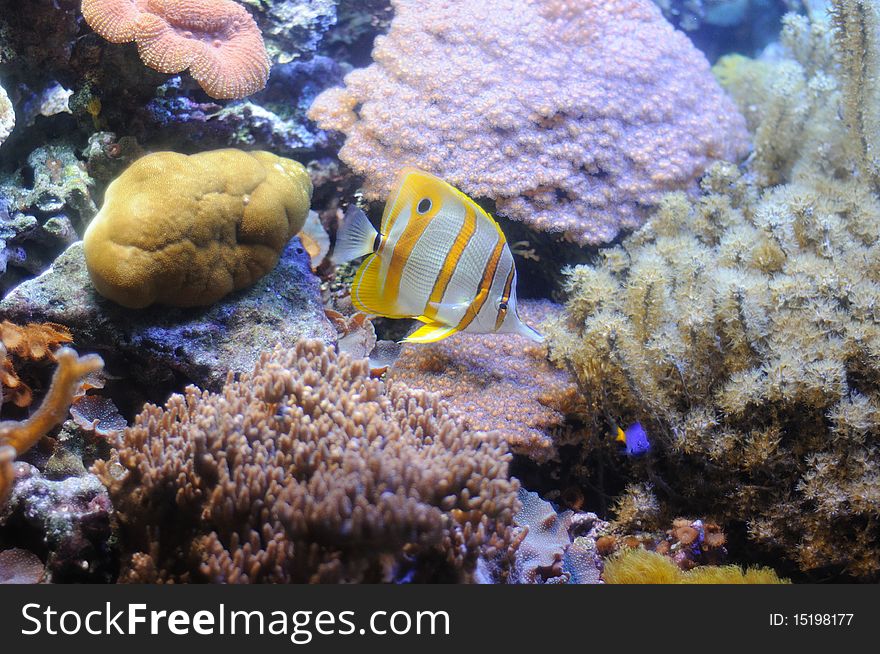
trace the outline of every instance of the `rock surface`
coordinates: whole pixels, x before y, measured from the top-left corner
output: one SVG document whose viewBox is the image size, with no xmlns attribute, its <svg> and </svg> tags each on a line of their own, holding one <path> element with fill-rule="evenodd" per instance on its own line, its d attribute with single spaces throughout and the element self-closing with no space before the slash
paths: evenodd
<svg viewBox="0 0 880 654">
<path fill-rule="evenodd" d="M 99 296 L 91 284 L 85 264 L 81 241 L 71 245 L 44 274 L 17 287 L 0 302 L 0 318 L 16 322 L 57 322 L 68 326 L 73 333 L 76 346 L 83 352 L 99 352 L 105 356 L 110 373 L 152 386 L 189 381 L 203 388 L 218 389 L 229 371 L 238 372 L 250 370 L 261 353 L 279 343 L 291 345 L 301 338 L 319 338 L 327 342 L 335 341 L 335 331 L 326 318 L 320 298 L 318 280 L 310 271 L 309 256 L 295 237 L 285 249 L 277 267 L 249 289 L 231 294 L 218 303 L 205 308 L 185 309 L 156 306 L 141 310 L 126 309 Z"/>
</svg>

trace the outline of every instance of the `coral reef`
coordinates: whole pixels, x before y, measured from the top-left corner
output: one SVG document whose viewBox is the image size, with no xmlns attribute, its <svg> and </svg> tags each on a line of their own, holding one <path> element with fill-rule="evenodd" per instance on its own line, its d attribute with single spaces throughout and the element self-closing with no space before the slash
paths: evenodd
<svg viewBox="0 0 880 654">
<path fill-rule="evenodd" d="M 97 477 L 82 470 L 80 475 L 57 480 L 46 479 L 33 465 L 17 461 L 14 465 L 15 483 L 8 502 L 0 507 L 0 538 L 10 537 L 17 546 L 26 547 L 46 560 L 46 576 L 53 582 L 110 582 L 116 571 L 115 554 L 110 547 L 112 508 L 107 491 Z"/>
<path fill-rule="evenodd" d="M 731 165 L 716 165 L 703 180 L 703 196 L 694 201 L 679 194 L 667 196 L 654 218 L 620 247 L 605 251 L 597 265 L 576 268 L 570 272 L 568 313 L 549 332 L 552 357 L 576 370 L 584 388 L 592 389 L 585 406 L 598 430 L 610 415 L 623 422 L 639 420 L 648 428 L 654 451 L 636 473 L 652 485 L 661 514 L 704 514 L 730 527 L 744 522 L 751 544 L 766 555 L 781 556 L 807 573 L 821 574 L 823 568 L 864 580 L 878 577 L 880 486 L 875 470 L 880 461 L 880 366 L 880 331 L 875 309 L 880 298 L 880 202 L 857 164 L 866 144 L 857 130 L 847 130 L 837 110 L 842 100 L 827 24 L 795 16 L 785 20 L 786 59 L 761 63 L 789 73 L 802 90 L 785 97 L 757 92 L 756 155 L 745 175 Z M 787 78 L 775 77 L 784 89 Z"/>
<path fill-rule="evenodd" d="M 15 457 L 26 451 L 64 419 L 71 403 L 83 377 L 102 368 L 104 363 L 98 355 L 78 356 L 73 349 L 65 347 L 58 350 L 55 355 L 57 366 L 49 390 L 38 408 L 28 418 L 21 421 L 8 420 L 0 422 L 0 507 L 5 502 L 11 491 L 11 483 L 13 476 L 12 468 Z M 6 347 L 0 344 L 0 359 L 6 359 Z"/>
<path fill-rule="evenodd" d="M 601 561 L 596 545 L 597 534 L 607 527 L 595 514 L 569 511 L 557 513 L 551 504 L 541 499 L 538 494 L 520 488 L 519 497 L 522 507 L 513 519 L 518 528 L 515 532 L 515 557 L 513 567 L 508 578 L 509 583 L 595 584 L 600 583 Z"/>
<path fill-rule="evenodd" d="M 435 173 L 472 196 L 494 199 L 499 213 L 526 222 L 535 230 L 565 234 L 566 239 L 583 244 L 612 240 L 620 230 L 640 225 L 646 216 L 645 206 L 656 203 L 663 191 L 691 186 L 713 159 L 736 159 L 747 152 L 747 136 L 742 118 L 709 73 L 707 62 L 684 35 L 671 28 L 651 1 L 513 0 L 473 3 L 394 0 L 395 17 L 388 35 L 377 38 L 371 66 L 348 74 L 345 87 L 328 90 L 318 97 L 309 114 L 322 128 L 343 131 L 347 138 L 339 157 L 366 178 L 365 195 L 374 200 L 387 194 L 401 165 L 413 165 Z"/>
<path fill-rule="evenodd" d="M 124 374 L 129 383 L 142 387 L 153 401 L 162 402 L 169 391 L 190 382 L 212 389 L 219 389 L 229 371 L 244 372 L 251 370 L 262 351 L 278 342 L 291 343 L 301 338 L 320 338 L 329 343 L 335 341 L 335 332 L 325 317 L 317 278 L 312 274 L 308 255 L 295 237 L 287 246 L 274 269 L 248 289 L 229 295 L 208 308 L 182 309 L 157 306 L 134 312 L 102 298 L 94 290 L 87 271 L 81 243 L 75 243 L 58 258 L 47 272 L 18 286 L 0 302 L 0 315 L 19 323 L 64 321 L 80 347 L 101 351 L 110 370 Z"/>
<path fill-rule="evenodd" d="M 546 348 L 517 335 L 466 335 L 454 335 L 443 341 L 427 345 L 405 345 L 389 373 L 389 379 L 437 393 L 462 414 L 473 429 L 501 431 L 514 452 L 526 455 L 538 462 L 544 462 L 556 456 L 559 445 L 578 440 L 581 432 L 568 424 L 566 418 L 579 408 L 579 392 L 569 373 L 546 361 Z M 518 303 L 519 314 L 526 323 L 537 326 L 559 313 L 559 307 L 548 301 L 523 301 Z"/>
<path fill-rule="evenodd" d="M 128 308 L 143 308 L 155 303 L 186 307 L 212 304 L 229 293 L 249 286 L 277 265 L 278 258 L 292 236 L 302 228 L 308 213 L 313 186 L 302 164 L 264 152 L 246 152 L 228 149 L 187 156 L 170 152 L 153 153 L 138 160 L 108 187 L 102 209 L 89 225 L 82 243 L 90 278 L 100 294 Z"/>
<path fill-rule="evenodd" d="M 24 278 L 41 273 L 54 258 L 77 238 L 76 229 L 83 229 L 97 211 L 91 195 L 93 181 L 69 145 L 55 142 L 35 149 L 28 157 L 27 166 L 8 176 L 0 175 L 0 293 L 4 293 Z"/>
<path fill-rule="evenodd" d="M 260 31 L 250 13 L 240 5 L 230 0 L 190 0 L 185 3 L 163 3 L 123 0 L 83 0 L 82 11 L 86 22 L 102 37 L 113 43 L 136 42 L 139 54 L 146 65 L 162 73 L 176 74 L 188 69 L 191 75 L 211 97 L 225 99 L 246 97 L 264 88 L 269 75 L 270 63 Z"/>
<path fill-rule="evenodd" d="M 0 147 L 6 139 L 7 139 L 15 125 L 15 112 L 7 94 L 4 88 L 0 84 Z"/>
<path fill-rule="evenodd" d="M 687 571 L 683 571 L 668 558 L 655 552 L 636 548 L 625 550 L 605 563 L 605 567 L 602 577 L 605 582 L 611 584 L 785 584 L 789 582 L 780 578 L 771 568 L 750 568 L 746 570 L 734 565 L 722 566 L 706 566 Z"/>
<path fill-rule="evenodd" d="M 565 318 L 549 331 L 553 359 L 569 362 L 593 394 L 586 400 L 599 430 L 609 414 L 624 422 L 641 420 L 659 450 L 652 468 L 641 471 L 664 479 L 666 501 L 671 510 L 711 513 L 722 522 L 746 520 L 752 540 L 772 549 L 781 548 L 806 571 L 824 566 L 844 566 L 850 574 L 866 578 L 880 571 L 876 557 L 880 531 L 873 518 L 880 505 L 880 485 L 870 470 L 880 462 L 880 447 L 873 436 L 879 428 L 877 350 L 880 337 L 873 312 L 880 288 L 875 262 L 880 254 L 880 203 L 853 182 L 816 178 L 812 184 L 796 183 L 759 193 L 733 167 L 718 165 L 704 181 L 707 194 L 694 204 L 681 195 L 670 196 L 649 224 L 620 247 L 605 252 L 602 264 L 572 270 L 569 288 L 573 295 Z"/>
<path fill-rule="evenodd" d="M 290 350 L 280 348 L 262 357 L 252 373 L 228 381 L 219 395 L 188 388 L 185 395 L 173 395 L 164 408 L 149 405 L 120 439 L 111 460 L 95 463 L 94 471 L 108 487 L 118 513 L 125 556 L 122 581 L 224 581 L 228 582 L 307 581 L 461 581 L 470 579 L 480 554 L 492 558 L 510 547 L 510 522 L 517 509 L 517 483 L 507 478 L 508 453 L 501 438 L 462 428 L 435 395 L 371 379 L 367 360 L 353 361 L 316 341 L 302 341 Z"/>
<path fill-rule="evenodd" d="M 285 64 L 300 58 L 307 57 L 314 53 L 324 33 L 336 23 L 337 9 L 337 0 L 240 0 L 241 4 L 249 8 L 261 30 L 271 60 L 276 64 Z M 277 69 L 273 68 L 273 76 L 277 73 Z"/>
</svg>

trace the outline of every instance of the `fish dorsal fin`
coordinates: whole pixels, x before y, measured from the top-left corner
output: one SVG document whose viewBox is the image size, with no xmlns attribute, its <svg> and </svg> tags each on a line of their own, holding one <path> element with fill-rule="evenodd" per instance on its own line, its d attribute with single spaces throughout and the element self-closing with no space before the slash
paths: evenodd
<svg viewBox="0 0 880 654">
<path fill-rule="evenodd" d="M 403 342 L 410 343 L 430 343 L 438 341 L 448 337 L 457 332 L 455 327 L 436 322 L 429 322 L 418 329 L 407 337 L 403 339 Z"/>
</svg>

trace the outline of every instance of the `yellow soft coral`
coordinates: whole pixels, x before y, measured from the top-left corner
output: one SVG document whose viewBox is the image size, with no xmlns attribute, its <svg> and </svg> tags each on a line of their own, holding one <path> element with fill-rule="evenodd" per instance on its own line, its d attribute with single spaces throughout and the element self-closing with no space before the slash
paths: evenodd
<svg viewBox="0 0 880 654">
<path fill-rule="evenodd" d="M 603 578 L 608 584 L 784 584 L 789 582 L 780 578 L 771 568 L 751 568 L 744 570 L 735 565 L 717 566 L 703 566 L 684 572 L 669 558 L 660 554 L 642 549 L 627 549 L 606 562 Z"/>
<path fill-rule="evenodd" d="M 108 187 L 104 205 L 84 235 L 84 249 L 88 270 L 98 292 L 124 306 L 137 309 L 156 303 L 177 306 L 199 306 L 213 303 L 230 292 L 247 287 L 274 268 L 285 245 L 301 229 L 308 213 L 313 186 L 302 164 L 265 152 L 246 152 L 227 148 L 188 156 L 171 152 L 158 152 L 139 159 Z"/>
<path fill-rule="evenodd" d="M 0 421 L 0 505 L 4 504 L 11 490 L 14 477 L 12 464 L 16 456 L 29 449 L 52 428 L 63 420 L 83 377 L 103 368 L 104 363 L 100 356 L 94 355 L 79 356 L 75 350 L 65 347 L 57 351 L 55 355 L 58 365 L 53 377 L 50 388 L 40 407 L 27 419 L 22 421 Z M 0 360 L 6 356 L 5 347 L 0 343 Z"/>
</svg>

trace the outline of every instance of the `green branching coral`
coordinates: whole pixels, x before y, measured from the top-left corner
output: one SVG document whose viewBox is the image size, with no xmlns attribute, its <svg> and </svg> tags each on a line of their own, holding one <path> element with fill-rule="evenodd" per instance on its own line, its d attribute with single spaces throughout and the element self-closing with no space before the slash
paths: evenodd
<svg viewBox="0 0 880 654">
<path fill-rule="evenodd" d="M 605 251 L 597 264 L 569 270 L 567 313 L 547 330 L 553 359 L 575 371 L 586 394 L 585 421 L 605 431 L 610 419 L 622 424 L 640 420 L 652 438 L 652 452 L 634 470 L 635 482 L 618 502 L 628 522 L 650 521 L 679 510 L 702 513 L 724 524 L 745 523 L 752 543 L 784 556 L 807 572 L 830 566 L 862 579 L 880 577 L 880 295 L 880 200 L 860 163 L 865 140 L 841 118 L 846 94 L 836 76 L 848 74 L 833 55 L 830 25 L 789 16 L 782 37 L 789 58 L 769 61 L 728 60 L 715 70 L 734 96 L 750 102 L 749 119 L 756 136 L 756 152 L 742 171 L 727 163 L 714 166 L 703 180 L 700 198 L 669 194 L 653 218 L 621 246 Z M 650 516 L 634 515 L 638 505 L 661 509 Z M 632 496 L 654 492 L 658 503 Z M 754 94 L 748 101 L 744 85 L 752 83 Z"/>
</svg>

